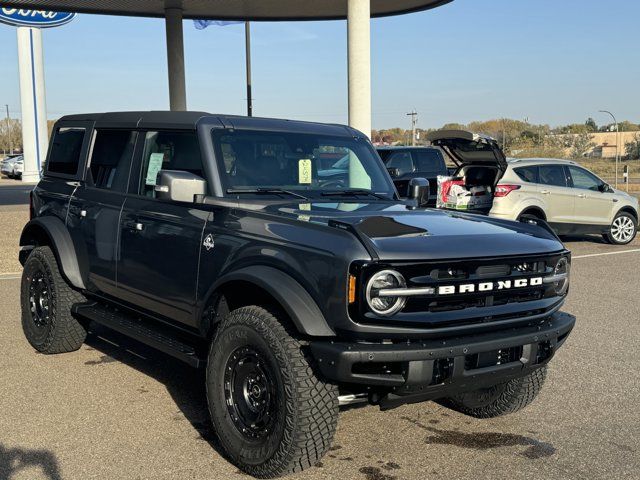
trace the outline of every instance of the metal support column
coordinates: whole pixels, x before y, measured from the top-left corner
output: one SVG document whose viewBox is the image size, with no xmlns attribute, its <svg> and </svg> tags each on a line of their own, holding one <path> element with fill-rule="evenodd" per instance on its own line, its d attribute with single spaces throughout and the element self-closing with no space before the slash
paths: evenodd
<svg viewBox="0 0 640 480">
<path fill-rule="evenodd" d="M 348 0 L 347 28 L 348 32 L 348 100 L 349 124 L 369 136 L 371 135 L 371 86 L 370 51 L 370 0 Z"/>
<path fill-rule="evenodd" d="M 168 73 L 169 85 L 170 107 L 171 111 L 183 111 L 187 109 L 186 96 L 186 90 L 183 37 L 182 12 L 181 8 L 172 8 L 165 8 L 166 43 L 167 51 Z"/>
<path fill-rule="evenodd" d="M 37 182 L 40 178 L 40 170 L 45 160 L 48 146 L 48 139 L 45 94 L 43 55 L 41 30 L 37 28 L 19 27 L 17 31 L 22 127 L 24 161 L 22 178 L 22 182 Z"/>
</svg>

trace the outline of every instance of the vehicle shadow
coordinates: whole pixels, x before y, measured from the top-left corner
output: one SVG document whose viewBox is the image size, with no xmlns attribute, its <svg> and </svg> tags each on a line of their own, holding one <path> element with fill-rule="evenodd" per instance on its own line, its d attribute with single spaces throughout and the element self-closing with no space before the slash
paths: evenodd
<svg viewBox="0 0 640 480">
<path fill-rule="evenodd" d="M 569 242 L 591 243 L 594 244 L 611 245 L 603 239 L 601 235 L 563 235 L 559 237 L 564 243 Z"/>
<path fill-rule="evenodd" d="M 205 370 L 193 368 L 169 356 L 105 327 L 92 323 L 86 340 L 85 345 L 96 350 L 102 354 L 99 360 L 93 360 L 84 362 L 88 365 L 98 365 L 118 361 L 127 365 L 163 384 L 184 417 L 193 427 L 197 432 L 199 439 L 206 442 L 219 454 L 228 461 L 228 457 L 217 440 L 209 415 L 206 397 L 205 380 Z M 144 390 L 139 390 L 135 394 L 144 394 Z M 176 417 L 176 422 L 182 419 Z"/>
<path fill-rule="evenodd" d="M 8 448 L 0 443 L 0 479 L 10 480 L 15 475 L 26 469 L 39 468 L 49 480 L 62 480 L 61 474 L 57 459 L 54 453 L 49 450 L 44 449 L 40 450 L 33 449 L 13 448 Z"/>
</svg>

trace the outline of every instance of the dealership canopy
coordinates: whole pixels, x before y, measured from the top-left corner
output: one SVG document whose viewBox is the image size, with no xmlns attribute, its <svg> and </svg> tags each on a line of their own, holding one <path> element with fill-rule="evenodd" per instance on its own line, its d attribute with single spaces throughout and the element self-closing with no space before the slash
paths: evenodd
<svg viewBox="0 0 640 480">
<path fill-rule="evenodd" d="M 349 124 L 370 135 L 371 123 L 370 49 L 370 17 L 378 17 L 426 10 L 446 4 L 453 0 L 324 0 L 312 1 L 290 0 L 156 0 L 110 0 L 106 1 L 90 0 L 22 0 L 3 2 L 2 8 L 16 7 L 25 9 L 63 11 L 97 14 L 158 17 L 165 17 L 169 79 L 170 105 L 172 110 L 186 110 L 186 104 L 182 19 L 252 20 L 256 21 L 348 19 L 348 60 Z"/>
</svg>

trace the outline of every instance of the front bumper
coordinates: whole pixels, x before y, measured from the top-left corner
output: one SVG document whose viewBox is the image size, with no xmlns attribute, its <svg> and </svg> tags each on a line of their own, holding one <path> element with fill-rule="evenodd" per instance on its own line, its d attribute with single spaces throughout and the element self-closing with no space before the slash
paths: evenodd
<svg viewBox="0 0 640 480">
<path fill-rule="evenodd" d="M 383 409 L 410 403 L 434 399 L 489 386 L 525 375 L 549 362 L 557 350 L 564 342 L 575 324 L 575 316 L 557 311 L 539 324 L 443 340 L 428 340 L 393 344 L 317 341 L 310 344 L 311 351 L 324 377 L 343 385 L 382 393 L 377 401 Z"/>
</svg>

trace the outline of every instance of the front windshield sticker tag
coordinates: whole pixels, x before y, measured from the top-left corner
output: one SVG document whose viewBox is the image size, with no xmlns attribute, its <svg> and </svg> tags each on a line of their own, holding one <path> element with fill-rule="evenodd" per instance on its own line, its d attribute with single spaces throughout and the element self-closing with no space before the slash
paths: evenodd
<svg viewBox="0 0 640 480">
<path fill-rule="evenodd" d="M 215 247 L 215 243 L 212 234 L 208 234 L 205 238 L 203 244 L 203 245 L 206 249 L 208 251 Z"/>
<path fill-rule="evenodd" d="M 150 156 L 148 165 L 147 174 L 145 181 L 145 185 L 156 185 L 157 177 L 158 172 L 162 169 L 162 165 L 164 157 L 164 153 L 152 153 Z"/>
<path fill-rule="evenodd" d="M 299 184 L 312 184 L 312 163 L 310 159 L 299 159 Z"/>
</svg>

